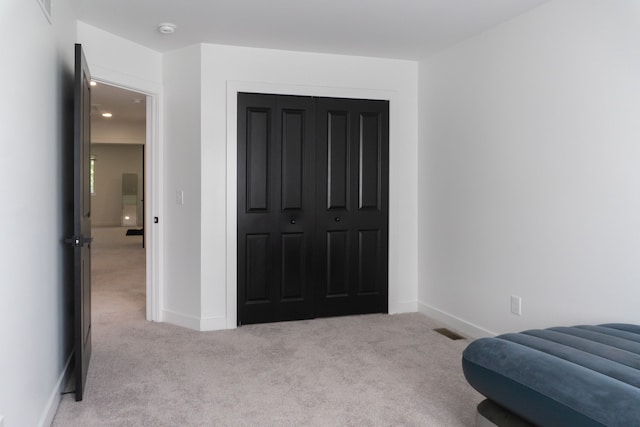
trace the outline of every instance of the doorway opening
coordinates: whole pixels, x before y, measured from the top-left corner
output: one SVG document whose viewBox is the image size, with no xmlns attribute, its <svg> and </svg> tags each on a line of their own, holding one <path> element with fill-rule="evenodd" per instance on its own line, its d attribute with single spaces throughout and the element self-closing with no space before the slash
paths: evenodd
<svg viewBox="0 0 640 427">
<path fill-rule="evenodd" d="M 138 92 L 99 82 L 92 82 L 91 123 L 91 208 L 93 244 L 93 285 L 94 313 L 99 320 L 101 314 L 128 313 L 145 318 L 147 310 L 147 286 L 146 273 L 148 261 L 145 246 L 145 234 L 149 232 L 145 227 L 145 148 L 147 141 L 147 95 Z"/>
</svg>

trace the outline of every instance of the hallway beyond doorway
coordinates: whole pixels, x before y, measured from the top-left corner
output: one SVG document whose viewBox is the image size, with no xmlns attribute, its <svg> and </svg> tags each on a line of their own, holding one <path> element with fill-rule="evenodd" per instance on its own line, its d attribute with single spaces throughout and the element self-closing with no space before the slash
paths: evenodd
<svg viewBox="0 0 640 427">
<path fill-rule="evenodd" d="M 145 251 L 142 247 L 142 236 L 126 236 L 127 227 L 93 227 L 92 232 L 94 239 L 92 246 L 93 255 L 92 262 L 92 295 L 94 323 L 97 330 L 103 323 L 109 322 L 114 315 L 120 317 L 145 319 L 145 288 L 146 284 L 145 275 Z"/>
</svg>

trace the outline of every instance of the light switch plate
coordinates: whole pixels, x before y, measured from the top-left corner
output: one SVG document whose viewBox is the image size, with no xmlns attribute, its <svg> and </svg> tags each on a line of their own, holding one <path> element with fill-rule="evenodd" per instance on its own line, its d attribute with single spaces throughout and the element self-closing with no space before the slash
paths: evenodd
<svg viewBox="0 0 640 427">
<path fill-rule="evenodd" d="M 522 301 L 521 297 L 520 297 L 513 295 L 511 297 L 511 313 L 519 316 L 522 314 Z"/>
</svg>

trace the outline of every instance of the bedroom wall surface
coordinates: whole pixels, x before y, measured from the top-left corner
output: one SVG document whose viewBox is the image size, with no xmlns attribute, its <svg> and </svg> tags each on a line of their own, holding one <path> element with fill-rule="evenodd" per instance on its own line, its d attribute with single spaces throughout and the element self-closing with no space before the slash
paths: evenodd
<svg viewBox="0 0 640 427">
<path fill-rule="evenodd" d="M 105 120 L 92 120 L 91 138 L 93 143 L 126 144 L 136 144 L 141 145 L 146 143 L 146 124 L 144 120 L 121 120 L 113 121 L 109 119 Z"/>
<path fill-rule="evenodd" d="M 61 241 L 70 230 L 68 221 L 69 207 L 69 147 L 72 104 L 73 58 L 76 22 L 68 0 L 53 1 L 53 21 L 49 23 L 36 1 L 4 0 L 0 4 L 0 50 L 5 58 L 0 70 L 0 128 L 2 132 L 2 149 L 0 153 L 0 172 L 3 200 L 0 218 L 5 225 L 0 243 L 0 281 L 0 336 L 2 340 L 0 355 L 0 413 L 6 427 L 49 425 L 57 409 L 64 371 L 72 351 L 72 288 L 66 270 L 71 252 Z"/>
<path fill-rule="evenodd" d="M 640 5 L 637 1 L 579 0 L 556 0 L 420 63 L 420 266 L 419 309 L 476 336 L 563 324 L 611 322 L 639 322 L 640 280 L 640 104 Z M 522 316 L 510 314 L 510 295 L 522 297 Z"/>
<path fill-rule="evenodd" d="M 235 326 L 235 205 L 235 132 L 235 90 L 274 93 L 342 97 L 390 99 L 390 231 L 389 260 L 390 312 L 416 311 L 417 294 L 417 62 L 211 45 L 202 45 L 202 149 L 200 162 L 202 174 L 202 325 L 202 329 L 216 329 Z"/>
<path fill-rule="evenodd" d="M 80 21 L 78 21 L 78 39 L 83 45 L 92 75 L 111 81 L 121 82 L 121 76 L 126 76 L 129 83 L 133 86 L 139 88 L 144 88 L 162 83 L 162 55 L 155 51 Z"/>
<path fill-rule="evenodd" d="M 165 284 L 162 311 L 164 321 L 195 329 L 200 329 L 201 301 L 201 167 L 201 48 L 197 45 L 165 54 L 163 58 L 163 72 L 165 92 L 165 112 L 164 116 L 165 138 L 165 172 L 163 178 L 167 194 L 167 200 L 164 218 L 165 236 Z M 181 201 L 178 200 L 178 192 L 182 195 Z"/>
</svg>

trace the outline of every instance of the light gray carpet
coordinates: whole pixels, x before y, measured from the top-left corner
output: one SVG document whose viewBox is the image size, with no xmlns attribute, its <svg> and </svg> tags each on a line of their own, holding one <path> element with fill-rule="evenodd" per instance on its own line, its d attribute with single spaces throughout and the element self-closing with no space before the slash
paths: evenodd
<svg viewBox="0 0 640 427">
<path fill-rule="evenodd" d="M 63 396 L 53 426 L 453 426 L 470 426 L 474 425 L 475 407 L 483 399 L 464 380 L 460 367 L 461 353 L 468 341 L 453 341 L 431 330 L 440 325 L 420 314 L 358 316 L 247 326 L 228 331 L 197 332 L 166 324 L 149 323 L 144 320 L 144 252 L 140 247 L 141 237 L 124 236 L 125 229 L 94 229 L 93 262 L 93 353 L 84 401 L 75 403 L 73 394 Z"/>
</svg>

